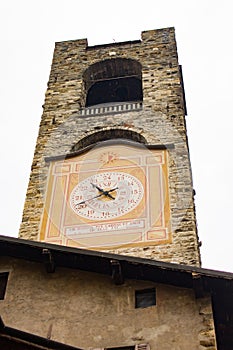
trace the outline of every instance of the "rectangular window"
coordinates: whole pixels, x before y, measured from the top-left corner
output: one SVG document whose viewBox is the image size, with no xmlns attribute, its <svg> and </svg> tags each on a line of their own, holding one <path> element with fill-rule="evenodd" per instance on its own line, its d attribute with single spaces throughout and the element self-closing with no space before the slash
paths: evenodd
<svg viewBox="0 0 233 350">
<path fill-rule="evenodd" d="M 0 300 L 3 300 L 5 296 L 5 294 L 7 283 L 9 273 L 7 272 L 3 272 L 1 273 L 0 271 Z"/>
<path fill-rule="evenodd" d="M 145 308 L 151 306 L 156 305 L 156 293 L 155 288 L 151 288 L 149 289 L 139 290 L 135 291 L 135 308 Z"/>
</svg>

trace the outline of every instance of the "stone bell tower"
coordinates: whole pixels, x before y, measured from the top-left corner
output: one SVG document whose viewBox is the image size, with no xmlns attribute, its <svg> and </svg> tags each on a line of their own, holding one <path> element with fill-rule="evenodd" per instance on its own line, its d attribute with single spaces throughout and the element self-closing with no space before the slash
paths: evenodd
<svg viewBox="0 0 233 350">
<path fill-rule="evenodd" d="M 100 250 L 183 264 L 200 266 L 199 244 L 196 227 L 191 170 L 190 165 L 185 122 L 186 112 L 181 70 L 178 62 L 174 28 L 167 28 L 142 32 L 140 40 L 93 46 L 89 46 L 86 39 L 61 42 L 56 43 L 43 111 L 32 167 L 19 236 L 26 239 L 36 240 L 88 249 Z"/>
</svg>

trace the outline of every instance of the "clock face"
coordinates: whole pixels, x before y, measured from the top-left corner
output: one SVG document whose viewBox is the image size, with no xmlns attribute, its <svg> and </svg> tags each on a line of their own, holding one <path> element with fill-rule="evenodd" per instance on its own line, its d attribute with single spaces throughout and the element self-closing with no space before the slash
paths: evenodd
<svg viewBox="0 0 233 350">
<path fill-rule="evenodd" d="M 106 172 L 103 172 L 89 177 L 79 183 L 73 190 L 70 197 L 70 205 L 73 211 L 80 216 L 92 220 L 106 220 L 123 216 L 133 210 L 142 200 L 144 192 L 143 186 L 139 179 L 132 175 L 122 172 L 117 172 L 110 171 Z"/>
<path fill-rule="evenodd" d="M 97 147 L 84 151 L 64 160 L 59 159 L 51 161 L 43 216 L 41 224 L 41 240 L 53 243 L 93 249 L 110 249 L 125 246 L 145 246 L 170 242 L 170 214 L 168 190 L 167 161 L 167 155 L 166 150 L 151 149 L 129 143 L 120 144 L 118 141 L 110 143 L 106 141 Z"/>
</svg>

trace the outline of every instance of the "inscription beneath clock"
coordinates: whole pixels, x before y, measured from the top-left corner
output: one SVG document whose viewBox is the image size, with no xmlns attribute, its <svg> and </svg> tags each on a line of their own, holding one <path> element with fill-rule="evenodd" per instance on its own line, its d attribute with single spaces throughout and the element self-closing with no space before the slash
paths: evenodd
<svg viewBox="0 0 233 350">
<path fill-rule="evenodd" d="M 77 238 L 81 235 L 83 234 L 87 234 L 103 232 L 116 231 L 134 229 L 143 229 L 145 226 L 145 220 L 125 220 L 127 221 L 120 222 L 95 224 L 87 225 L 80 225 L 72 227 L 67 227 L 65 231 L 66 236 L 73 239 L 73 238 Z"/>
</svg>

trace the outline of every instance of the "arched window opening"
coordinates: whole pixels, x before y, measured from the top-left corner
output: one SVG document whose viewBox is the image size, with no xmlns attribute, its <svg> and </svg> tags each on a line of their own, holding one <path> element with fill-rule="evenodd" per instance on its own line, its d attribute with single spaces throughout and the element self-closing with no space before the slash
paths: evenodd
<svg viewBox="0 0 233 350">
<path fill-rule="evenodd" d="M 131 101 L 142 101 L 143 97 L 142 89 L 141 64 L 135 60 L 129 59 L 118 58 L 114 59 L 111 59 L 95 63 L 86 70 L 84 74 L 84 80 L 86 92 L 86 107 L 100 104 Z"/>
<path fill-rule="evenodd" d="M 121 139 L 130 140 L 138 143 L 145 144 L 147 143 L 146 139 L 140 134 L 134 131 L 126 129 L 111 129 L 107 130 L 104 130 L 97 132 L 94 133 L 85 137 L 78 142 L 72 147 L 71 152 L 74 152 L 84 148 L 102 141 Z"/>
</svg>

